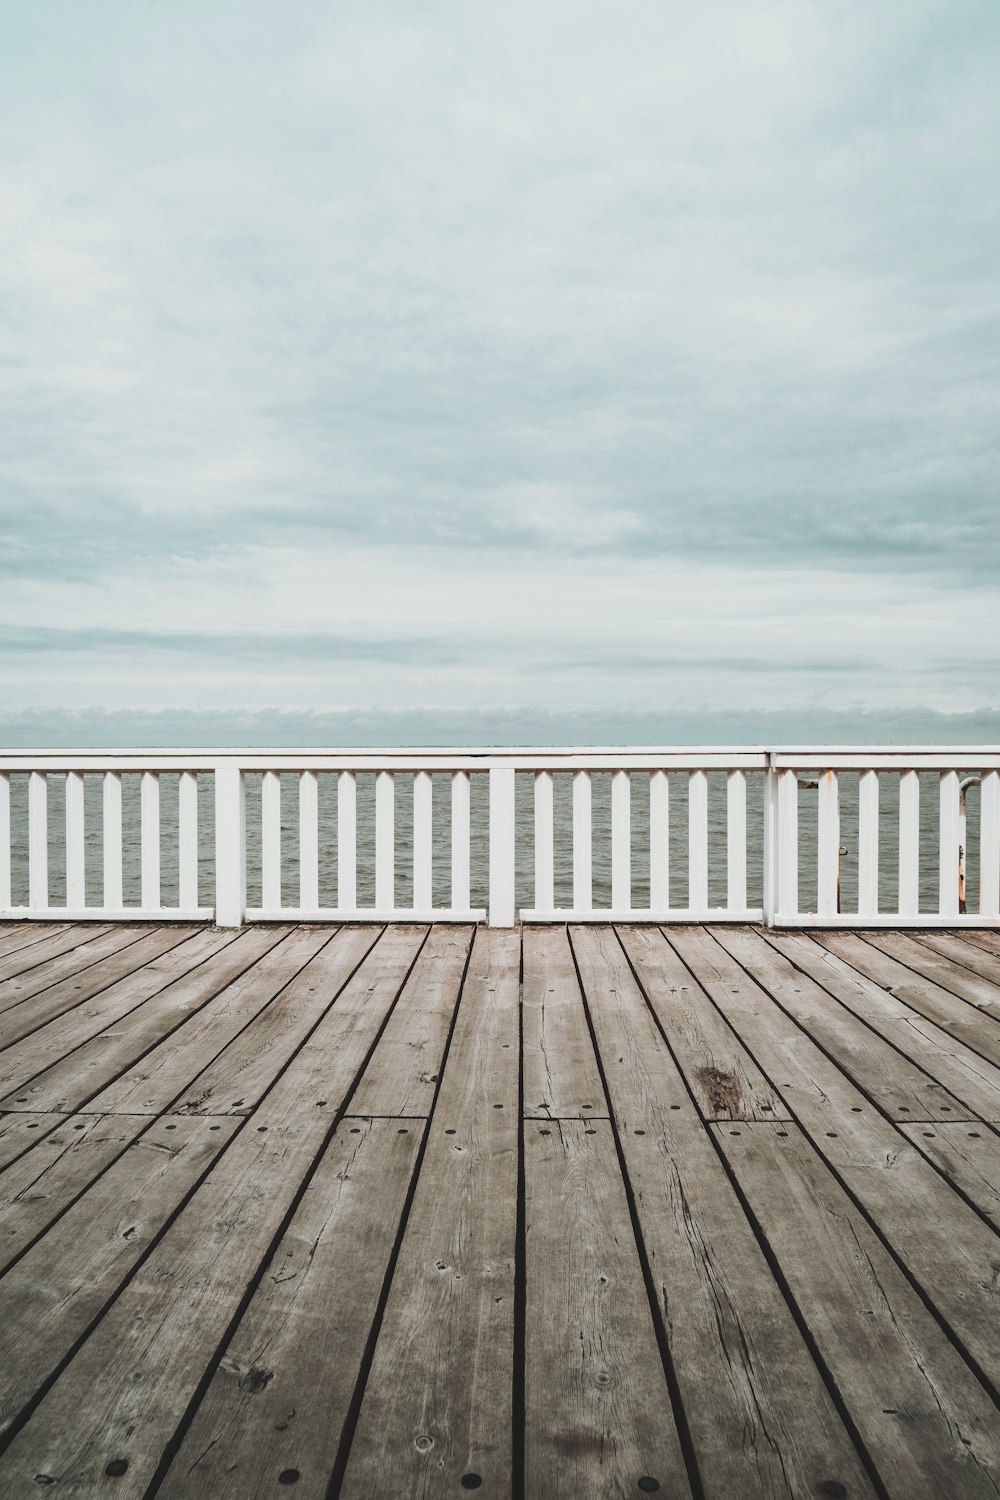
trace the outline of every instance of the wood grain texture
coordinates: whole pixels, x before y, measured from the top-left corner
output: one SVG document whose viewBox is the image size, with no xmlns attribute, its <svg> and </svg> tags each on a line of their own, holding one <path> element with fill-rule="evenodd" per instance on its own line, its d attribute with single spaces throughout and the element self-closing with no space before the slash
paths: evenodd
<svg viewBox="0 0 1000 1500">
<path fill-rule="evenodd" d="M 684 1098 L 683 1082 L 668 1051 L 657 1043 L 655 1024 L 634 979 L 621 971 L 621 958 L 609 929 L 574 929 L 574 944 L 609 1081 L 612 1107 L 656 1296 L 706 1496 L 787 1497 L 822 1493 L 821 1484 L 835 1476 L 855 1496 L 872 1494 L 868 1478 L 791 1312 L 774 1281 L 751 1226 L 694 1104 Z"/>
<path fill-rule="evenodd" d="M 914 934 L 919 943 L 963 968 L 967 968 L 1000 987 L 1000 954 L 984 948 L 963 934 L 931 931 Z"/>
<path fill-rule="evenodd" d="M 941 1500 L 941 1496 L 994 1497 L 1000 1492 L 1000 1434 L 994 1404 L 871 1229 L 795 1126 L 751 1124 L 713 1127 L 845 1403 L 889 1495 L 918 1500 Z"/>
<path fill-rule="evenodd" d="M 15 976 L 40 965 L 50 958 L 77 948 L 87 941 L 102 937 L 114 929 L 110 926 L 99 925 L 65 924 L 56 927 L 32 922 L 15 922 L 0 929 L 0 983 L 4 983 Z"/>
<path fill-rule="evenodd" d="M 640 1479 L 656 1482 L 657 1489 L 674 1498 L 690 1495 L 690 1487 L 629 1216 L 612 1127 L 608 1120 L 525 1121 L 526 1262 L 525 1361 L 525 1500 L 624 1500 L 636 1496 Z"/>
<path fill-rule="evenodd" d="M 346 1118 L 342 1120 L 256 1291 L 224 1351 L 209 1386 L 158 1493 L 162 1500 L 241 1500 L 274 1495 L 281 1474 L 297 1474 L 295 1495 L 323 1500 L 334 1467 L 413 1172 L 424 1127 L 415 1123 L 401 1135 L 396 1121 Z"/>
<path fill-rule="evenodd" d="M 927 980 L 973 1005 L 1000 1020 L 1000 985 L 939 952 L 931 945 L 922 943 L 906 932 L 869 932 L 864 940 L 915 973 L 919 980 Z"/>
<path fill-rule="evenodd" d="M 516 933 L 483 929 L 476 936 L 423 1161 L 366 1387 L 341 1494 L 363 1500 L 378 1493 L 425 1497 L 460 1493 L 473 1475 L 484 1495 L 501 1497 L 511 1493 L 514 1367 L 514 1292 L 518 1181 L 519 941 Z"/>
<path fill-rule="evenodd" d="M 351 1102 L 351 1112 L 370 1117 L 427 1117 L 433 1099 L 473 937 L 472 926 L 432 927 Z"/>
<path fill-rule="evenodd" d="M 965 1105 L 967 1111 L 982 1119 L 1000 1120 L 1000 1067 L 982 1057 L 962 1037 L 977 1040 L 984 1024 L 967 1012 L 961 1018 L 961 1023 L 947 1030 L 913 1009 L 894 994 L 853 969 L 845 960 L 804 934 L 768 932 L 765 940 L 797 968 L 814 979 L 821 988 L 898 1048 Z M 928 1116 L 945 1118 L 952 1112 L 949 1105 L 930 1111 Z M 901 1120 L 906 1114 L 899 1100 L 896 1111 Z"/>
<path fill-rule="evenodd" d="M 913 1062 L 909 1056 L 863 1022 L 852 1011 L 837 1003 L 825 989 L 799 970 L 758 934 L 747 930 L 720 932 L 716 940 L 742 967 L 892 1119 L 968 1118 L 969 1108 Z"/>
<path fill-rule="evenodd" d="M 523 942 L 524 1113 L 528 1117 L 606 1117 L 608 1112 L 568 937 L 564 927 L 524 927 Z"/>
<path fill-rule="evenodd" d="M 908 1138 L 996 1227 L 1000 1230 L 1000 1134 L 971 1122 L 949 1124 L 922 1122 L 900 1127 Z"/>
<path fill-rule="evenodd" d="M 762 1119 L 787 1118 L 788 1108 L 713 1006 L 705 1003 L 695 979 L 657 929 L 631 929 L 618 928 L 619 939 L 638 976 L 641 987 L 666 1034 L 675 1057 L 706 1119 Z"/>
<path fill-rule="evenodd" d="M 178 1028 L 144 1055 L 90 1102 L 89 1108 L 97 1112 L 126 1112 L 154 1114 L 167 1110 L 209 1064 L 308 963 L 331 938 L 330 933 L 295 928 Z"/>
<path fill-rule="evenodd" d="M 6 1113 L 0 1115 L 0 1171 L 5 1169 L 27 1151 L 33 1149 L 48 1132 L 64 1122 L 66 1116 L 59 1114 Z"/>
</svg>

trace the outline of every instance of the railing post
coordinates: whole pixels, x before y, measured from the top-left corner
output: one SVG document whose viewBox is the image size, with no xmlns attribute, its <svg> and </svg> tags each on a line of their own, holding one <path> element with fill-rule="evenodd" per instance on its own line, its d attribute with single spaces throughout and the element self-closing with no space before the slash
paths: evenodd
<svg viewBox="0 0 1000 1500">
<path fill-rule="evenodd" d="M 489 772 L 489 923 L 490 927 L 513 927 L 515 919 L 515 773 L 513 769 L 493 767 Z"/>
<path fill-rule="evenodd" d="M 238 927 L 243 925 L 246 907 L 246 826 L 244 773 L 239 767 L 217 767 L 215 774 L 215 811 L 216 925 L 222 927 Z"/>
<path fill-rule="evenodd" d="M 772 752 L 765 775 L 764 823 L 763 838 L 763 887 L 762 900 L 764 924 L 769 928 L 774 926 L 777 907 L 778 877 L 778 773 L 774 767 Z"/>
</svg>

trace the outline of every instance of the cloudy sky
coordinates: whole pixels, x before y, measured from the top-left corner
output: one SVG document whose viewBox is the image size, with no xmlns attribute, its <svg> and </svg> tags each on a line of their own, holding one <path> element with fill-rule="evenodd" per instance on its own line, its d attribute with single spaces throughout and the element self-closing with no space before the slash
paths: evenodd
<svg viewBox="0 0 1000 1500">
<path fill-rule="evenodd" d="M 42 0 L 4 5 L 0 71 L 0 692 L 6 724 L 183 710 L 210 728 L 228 712 L 374 716 L 399 709 L 506 726 L 627 722 L 630 731 L 725 711 L 752 728 L 770 710 L 802 723 L 883 713 L 972 715 L 1000 709 L 997 492 L 1000 469 L 1000 14 L 994 0 L 508 0 L 502 5 L 251 0 Z"/>
</svg>

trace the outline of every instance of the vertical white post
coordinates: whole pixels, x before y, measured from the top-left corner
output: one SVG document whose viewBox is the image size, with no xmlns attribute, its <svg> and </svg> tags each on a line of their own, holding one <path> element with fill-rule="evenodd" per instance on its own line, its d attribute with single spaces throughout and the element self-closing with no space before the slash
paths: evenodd
<svg viewBox="0 0 1000 1500">
<path fill-rule="evenodd" d="M 669 908 L 669 777 L 665 770 L 654 770 L 650 775 L 649 835 L 650 839 L 650 909 L 658 913 L 666 913 Z"/>
<path fill-rule="evenodd" d="M 29 908 L 36 911 L 45 910 L 48 906 L 48 830 L 47 779 L 45 773 L 31 772 L 29 776 L 28 808 L 29 820 Z"/>
<path fill-rule="evenodd" d="M 960 799 L 959 776 L 956 770 L 940 772 L 939 803 L 940 811 L 939 878 L 939 911 L 942 916 L 957 916 L 959 912 L 959 876 L 961 839 L 960 828 Z"/>
<path fill-rule="evenodd" d="M 540 912 L 551 913 L 554 909 L 554 847 L 553 808 L 553 779 L 551 771 L 543 770 L 534 774 L 534 908 Z"/>
<path fill-rule="evenodd" d="M 179 887 L 178 902 L 181 910 L 192 911 L 199 907 L 198 826 L 198 782 L 197 773 L 185 770 L 179 774 L 178 795 L 178 835 Z"/>
<path fill-rule="evenodd" d="M 147 911 L 158 911 L 161 907 L 160 876 L 160 815 L 159 776 L 157 772 L 146 771 L 141 774 L 140 795 L 141 908 Z"/>
<path fill-rule="evenodd" d="M 878 914 L 879 904 L 878 874 L 879 856 L 879 785 L 878 774 L 874 769 L 860 772 L 859 783 L 858 904 L 859 916 L 874 916 Z"/>
<path fill-rule="evenodd" d="M 798 915 L 798 775 L 796 769 L 785 769 L 778 772 L 777 806 L 777 918 Z"/>
<path fill-rule="evenodd" d="M 742 769 L 732 769 L 727 774 L 727 908 L 731 911 L 744 911 L 747 904 L 747 826 L 746 803 L 746 775 Z"/>
<path fill-rule="evenodd" d="M 489 775 L 489 926 L 494 927 L 512 927 L 515 920 L 515 773 L 512 768 L 491 768 Z"/>
<path fill-rule="evenodd" d="M 898 911 L 901 916 L 916 916 L 919 911 L 919 847 L 920 799 L 919 774 L 914 769 L 900 772 L 899 807 L 899 882 Z"/>
<path fill-rule="evenodd" d="M 220 927 L 240 927 L 243 923 L 246 907 L 246 822 L 244 773 L 237 767 L 221 767 L 215 771 L 215 820 L 216 924 Z"/>
<path fill-rule="evenodd" d="M 979 911 L 982 917 L 996 919 L 1000 914 L 1000 771 L 991 770 L 983 773 L 981 784 L 980 827 L 980 888 Z"/>
<path fill-rule="evenodd" d="M 122 788 L 121 773 L 109 770 L 103 777 L 103 904 L 108 911 L 116 911 L 123 908 L 122 841 Z"/>
<path fill-rule="evenodd" d="M 337 907 L 343 911 L 357 910 L 357 838 L 356 773 L 351 771 L 341 771 L 338 776 L 337 898 Z"/>
<path fill-rule="evenodd" d="M 433 906 L 433 783 L 430 771 L 421 770 L 415 773 L 413 792 L 413 908 L 419 912 L 429 912 Z"/>
<path fill-rule="evenodd" d="M 278 911 L 281 906 L 281 788 L 280 772 L 269 770 L 263 772 L 261 790 L 261 902 L 265 911 Z"/>
<path fill-rule="evenodd" d="M 836 771 L 828 770 L 818 777 L 818 857 L 817 914 L 822 917 L 836 916 L 838 908 L 840 822 L 838 777 Z"/>
<path fill-rule="evenodd" d="M 591 772 L 580 769 L 573 774 L 573 909 L 581 914 L 589 913 L 593 907 L 592 884 L 592 793 Z"/>
<path fill-rule="evenodd" d="M 302 911 L 315 912 L 319 907 L 319 827 L 318 776 L 316 771 L 307 770 L 300 773 L 299 780 L 299 906 Z"/>
<path fill-rule="evenodd" d="M 612 776 L 611 818 L 612 840 L 612 881 L 611 906 L 614 911 L 628 911 L 631 907 L 631 837 L 630 814 L 630 773 L 625 770 L 616 770 Z"/>
<path fill-rule="evenodd" d="M 380 913 L 391 913 L 395 904 L 394 871 L 394 777 L 391 771 L 379 771 L 376 776 L 375 807 L 376 857 L 375 880 L 375 910 Z"/>
<path fill-rule="evenodd" d="M 0 910 L 10 910 L 12 905 L 11 874 L 11 829 L 10 806 L 10 782 L 8 773 L 0 773 Z"/>
<path fill-rule="evenodd" d="M 778 798 L 779 776 L 769 755 L 769 764 L 765 773 L 762 863 L 762 898 L 764 923 L 769 928 L 774 926 L 778 909 Z"/>
<path fill-rule="evenodd" d="M 705 770 L 694 770 L 689 773 L 688 808 L 689 834 L 689 907 L 696 912 L 705 912 L 708 908 L 708 776 Z"/>
<path fill-rule="evenodd" d="M 459 771 L 453 772 L 451 782 L 451 908 L 457 911 L 468 911 L 471 906 L 471 780 L 469 771 Z"/>
<path fill-rule="evenodd" d="M 65 800 L 66 858 L 66 908 L 75 911 L 83 910 L 86 904 L 85 885 L 84 779 L 81 772 L 69 771 L 66 776 Z"/>
</svg>

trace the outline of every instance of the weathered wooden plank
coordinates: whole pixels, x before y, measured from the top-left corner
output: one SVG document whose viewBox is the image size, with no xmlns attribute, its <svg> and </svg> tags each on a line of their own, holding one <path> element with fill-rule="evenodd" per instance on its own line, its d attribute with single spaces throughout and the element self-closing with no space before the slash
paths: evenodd
<svg viewBox="0 0 1000 1500">
<path fill-rule="evenodd" d="M 966 938 L 962 933 L 923 931 L 913 935 L 921 946 L 928 947 L 940 955 L 983 977 L 996 986 L 1000 986 L 1000 955 Z"/>
<path fill-rule="evenodd" d="M 612 1106 L 655 1291 L 706 1496 L 787 1497 L 824 1493 L 822 1485 L 832 1478 L 855 1497 L 872 1493 L 855 1449 L 784 1298 L 771 1273 L 748 1220 L 669 1051 L 658 1043 L 655 1023 L 634 979 L 623 975 L 608 994 L 607 973 L 618 966 L 613 935 L 605 929 L 573 929 L 575 947 L 609 1081 Z"/>
<path fill-rule="evenodd" d="M 919 1122 L 900 1126 L 907 1136 L 972 1203 L 1000 1230 L 1000 1135 L 973 1122 Z"/>
<path fill-rule="evenodd" d="M 343 1118 L 223 1355 L 157 1495 L 163 1500 L 237 1500 L 295 1482 L 297 1496 L 324 1498 L 343 1435 L 410 1184 L 423 1129 L 417 1121 L 401 1132 L 396 1121 Z"/>
<path fill-rule="evenodd" d="M 617 935 L 637 973 L 641 987 L 666 1032 L 674 1055 L 705 1119 L 761 1119 L 788 1118 L 788 1108 L 716 1010 L 705 998 L 695 980 L 658 929 L 621 927 Z M 615 959 L 608 981 L 613 984 L 621 966 Z"/>
<path fill-rule="evenodd" d="M 798 970 L 757 932 L 736 929 L 717 934 L 717 941 L 762 988 L 766 990 L 884 1112 L 894 1119 L 968 1118 L 967 1106 L 882 1036 L 873 1031 L 806 974 Z"/>
<path fill-rule="evenodd" d="M 473 934 L 472 926 L 433 926 L 351 1101 L 351 1113 L 372 1117 L 422 1117 L 429 1113 L 459 995 Z"/>
<path fill-rule="evenodd" d="M 963 1102 L 971 1113 L 986 1120 L 1000 1120 L 1000 1069 L 961 1040 L 962 1035 L 974 1037 L 981 1023 L 967 1008 L 961 1022 L 948 1031 L 921 1015 L 890 992 L 857 972 L 844 960 L 804 934 L 768 932 L 765 939 L 796 968 L 816 981 L 821 988 L 907 1055 L 929 1075 Z M 942 1106 L 939 1116 L 943 1119 L 953 1112 L 951 1106 Z"/>
<path fill-rule="evenodd" d="M 516 933 L 484 929 L 477 932 L 430 1129 L 428 1144 L 397 1262 L 341 1492 L 343 1498 L 399 1493 L 415 1500 L 475 1487 L 500 1497 L 512 1492 L 512 1465 L 515 1256 L 518 1176 L 519 941 Z"/>
<path fill-rule="evenodd" d="M 154 1121 L 146 1131 L 0 1280 L 0 1328 L 3 1340 L 0 1361 L 0 1432 L 6 1431 L 70 1352 L 74 1344 L 115 1295 L 122 1282 L 223 1147 L 236 1124 L 229 1121 Z M 18 1482 L 0 1472 L 0 1492 L 19 1493 Z M 34 1486 L 36 1474 L 45 1471 L 36 1465 L 28 1484 Z M 81 1406 L 87 1405 L 86 1391 L 76 1399 Z"/>
<path fill-rule="evenodd" d="M 635 1242 L 610 1121 L 532 1120 L 524 1123 L 526 1219 L 525 1394 L 525 1500 L 600 1500 L 658 1489 L 673 1497 L 690 1496 L 689 1482 Z"/>
<path fill-rule="evenodd" d="M 527 1117 L 607 1117 L 608 1110 L 566 930 L 559 926 L 527 927 L 523 928 L 523 1052 L 524 1112 Z"/>
<path fill-rule="evenodd" d="M 156 1114 L 168 1109 L 213 1059 L 331 939 L 327 932 L 296 928 L 237 979 L 186 1020 L 176 1031 L 149 1051 L 90 1102 L 88 1108 L 96 1112 Z"/>
<path fill-rule="evenodd" d="M 206 931 L 174 949 L 141 972 L 71 1011 L 58 1025 L 38 1031 L 24 1041 L 25 1065 L 36 1068 L 30 1082 L 10 1093 L 0 1103 L 2 1109 L 77 1110 L 254 963 L 280 940 L 281 934 L 273 930 L 249 930 L 236 936 L 232 931 Z"/>
<path fill-rule="evenodd" d="M 102 935 L 110 929 L 98 925 L 82 929 L 80 924 L 56 924 L 25 921 L 0 922 L 0 980 L 4 980 L 30 966 L 71 947 L 77 946 L 86 938 Z M 29 955 L 27 949 L 36 949 L 35 953 Z"/>
<path fill-rule="evenodd" d="M 200 929 L 166 928 L 154 929 L 119 952 L 110 954 L 77 973 L 69 976 L 13 1008 L 0 1019 L 0 1048 L 9 1051 L 32 1033 L 56 1022 L 76 1007 L 131 976 L 140 987 L 146 982 L 143 977 L 151 965 L 173 949 L 195 938 Z"/>
<path fill-rule="evenodd" d="M 0 1173 L 0 1271 L 73 1202 L 121 1154 L 149 1124 L 141 1117 L 76 1116 L 61 1116 L 59 1126 L 42 1137 L 36 1146 Z"/>
<path fill-rule="evenodd" d="M 0 1172 L 26 1152 L 34 1148 L 46 1133 L 64 1122 L 65 1116 L 61 1114 L 23 1114 L 5 1113 L 0 1115 Z"/>
<path fill-rule="evenodd" d="M 98 935 L 92 936 L 89 927 L 86 931 L 86 941 L 77 940 L 71 945 L 3 980 L 3 987 L 0 991 L 0 1013 L 4 1014 L 0 1026 L 0 1045 L 4 1045 L 13 1021 L 9 1013 L 30 999 L 35 999 L 34 1012 L 44 991 L 59 990 L 77 980 L 84 981 L 89 978 L 91 969 L 111 956 L 125 953 L 127 949 L 151 934 L 149 929 L 124 925 L 98 930 Z M 191 930 L 175 929 L 175 941 L 180 942 Z"/>
<path fill-rule="evenodd" d="M 177 1113 L 249 1113 L 332 1003 L 339 1004 L 343 987 L 359 977 L 355 972 L 378 941 L 382 929 L 357 927 L 341 930 L 277 996 L 210 1063 L 171 1108 Z"/>
<path fill-rule="evenodd" d="M 1000 1487 L 1000 1432 L 993 1403 L 863 1217 L 794 1125 L 745 1124 L 712 1127 L 749 1203 L 888 1494 L 915 1500 L 940 1500 L 941 1496 L 994 1497 Z M 825 1493 L 854 1494 L 836 1473 L 829 1477 L 843 1487 Z"/>
<path fill-rule="evenodd" d="M 766 1071 L 775 1078 L 812 1141 L 875 1222 L 960 1342 L 1000 1390 L 1000 1342 L 994 1336 L 1000 1309 L 1000 1247 L 996 1235 L 882 1114 L 876 1111 L 833 1064 L 728 955 L 708 933 L 677 935 L 687 962 Z"/>
<path fill-rule="evenodd" d="M 1000 1020 L 1000 985 L 958 963 L 952 958 L 937 952 L 933 946 L 919 941 L 906 932 L 876 931 L 865 934 L 865 941 L 897 961 L 905 969 L 912 970 L 919 980 L 926 980 L 955 995 Z"/>
<path fill-rule="evenodd" d="M 1000 931 L 991 928 L 983 929 L 963 929 L 963 935 L 967 941 L 988 952 L 1000 956 Z"/>
</svg>

